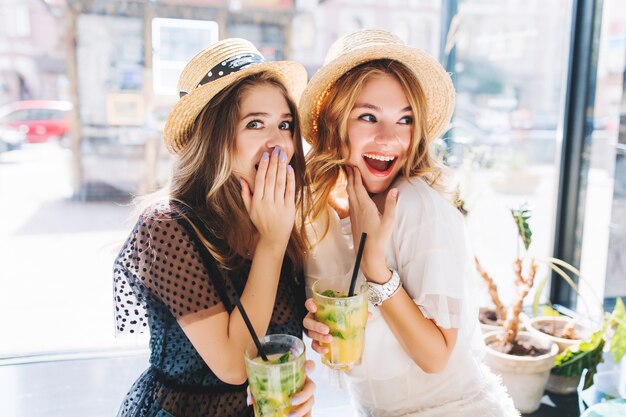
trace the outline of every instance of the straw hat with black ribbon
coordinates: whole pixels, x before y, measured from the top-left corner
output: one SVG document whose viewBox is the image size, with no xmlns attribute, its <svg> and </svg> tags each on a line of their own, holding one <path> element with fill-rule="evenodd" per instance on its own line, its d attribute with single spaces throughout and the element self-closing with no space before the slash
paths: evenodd
<svg viewBox="0 0 626 417">
<path fill-rule="evenodd" d="M 262 54 L 247 40 L 235 38 L 230 38 L 218 42 L 203 50 L 193 57 L 183 70 L 179 78 L 178 87 L 180 98 L 169 114 L 164 131 L 164 143 L 170 153 L 178 154 L 184 147 L 197 117 L 203 109 L 215 95 L 234 83 L 250 75 L 266 72 L 274 76 L 285 85 L 292 99 L 297 103 L 306 84 L 307 76 L 305 68 L 299 63 L 288 61 L 266 62 Z"/>
<path fill-rule="evenodd" d="M 319 111 L 331 88 L 337 80 L 352 69 L 367 62 L 382 59 L 395 60 L 405 65 L 415 73 L 425 94 L 427 103 L 427 138 L 429 142 L 441 135 L 449 124 L 455 105 L 455 91 L 451 78 L 440 63 L 423 50 L 409 46 L 392 33 L 381 29 L 364 29 L 345 35 L 333 43 L 326 56 L 324 64 L 315 74 L 309 82 L 301 97 L 299 106 L 302 123 L 303 136 L 311 145 L 315 145 L 317 139 Z"/>
</svg>

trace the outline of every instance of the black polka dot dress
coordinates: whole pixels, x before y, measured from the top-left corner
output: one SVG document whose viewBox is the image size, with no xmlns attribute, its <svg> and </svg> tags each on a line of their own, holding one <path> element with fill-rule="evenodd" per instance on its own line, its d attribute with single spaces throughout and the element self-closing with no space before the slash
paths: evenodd
<svg viewBox="0 0 626 417">
<path fill-rule="evenodd" d="M 150 366 L 134 383 L 123 402 L 117 417 L 209 417 L 226 417 L 253 416 L 252 409 L 246 405 L 246 385 L 235 386 L 224 383 L 211 371 L 182 331 L 176 319 L 202 311 L 208 316 L 226 310 L 231 311 L 235 292 L 242 293 L 250 268 L 251 261 L 239 258 L 231 271 L 221 270 L 229 300 L 223 303 L 218 287 L 207 273 L 200 251 L 192 239 L 184 221 L 173 206 L 167 203 L 160 203 L 145 211 L 139 219 L 115 261 L 114 268 L 114 296 L 117 333 L 136 333 L 150 330 Z M 285 256 L 275 304 L 267 334 L 283 333 L 301 337 L 305 295 L 303 280 L 294 276 L 288 258 Z"/>
</svg>

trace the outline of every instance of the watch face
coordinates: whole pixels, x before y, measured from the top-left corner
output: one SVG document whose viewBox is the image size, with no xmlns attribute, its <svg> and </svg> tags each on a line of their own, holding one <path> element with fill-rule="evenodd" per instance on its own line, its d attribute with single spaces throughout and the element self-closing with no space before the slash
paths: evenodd
<svg viewBox="0 0 626 417">
<path fill-rule="evenodd" d="M 370 286 L 368 296 L 370 302 L 374 305 L 379 305 L 382 300 L 382 298 L 381 294 Z"/>
</svg>

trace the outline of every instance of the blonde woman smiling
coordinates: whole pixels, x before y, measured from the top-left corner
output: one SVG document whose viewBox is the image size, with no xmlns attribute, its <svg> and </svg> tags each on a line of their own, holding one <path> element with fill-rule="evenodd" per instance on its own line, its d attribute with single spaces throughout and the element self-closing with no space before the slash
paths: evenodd
<svg viewBox="0 0 626 417">
<path fill-rule="evenodd" d="M 440 64 L 421 50 L 407 46 L 389 32 L 369 29 L 352 33 L 341 38 L 331 47 L 324 65 L 310 81 L 300 102 L 304 136 L 312 146 L 306 160 L 314 199 L 307 213 L 311 223 L 308 231 L 315 248 L 304 264 L 307 284 L 339 274 L 350 275 L 354 262 L 354 249 L 362 232 L 368 233 L 361 268 L 363 279 L 368 280 L 371 317 L 367 324 L 362 364 L 346 373 L 349 392 L 361 416 L 482 416 L 506 417 L 519 415 L 498 379 L 481 363 L 482 341 L 472 298 L 472 259 L 461 214 L 444 198 L 442 171 L 431 155 L 430 144 L 445 129 L 453 112 L 455 95 L 451 80 Z M 323 354 L 327 348 L 320 344 L 331 340 L 328 327 L 314 320 L 315 305 L 310 298 L 306 303 L 309 313 L 303 322 L 316 351 Z"/>
</svg>

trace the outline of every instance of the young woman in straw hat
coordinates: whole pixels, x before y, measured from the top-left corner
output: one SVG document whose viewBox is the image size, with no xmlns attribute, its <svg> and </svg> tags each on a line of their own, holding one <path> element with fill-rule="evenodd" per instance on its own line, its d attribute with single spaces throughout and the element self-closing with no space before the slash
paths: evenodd
<svg viewBox="0 0 626 417">
<path fill-rule="evenodd" d="M 137 380 L 124 400 L 118 416 L 159 416 L 192 417 L 253 415 L 246 403 L 244 349 L 253 341 L 239 310 L 234 308 L 238 294 L 256 334 L 281 333 L 301 337 L 304 308 L 304 281 L 300 274 L 307 241 L 303 232 L 302 209 L 307 194 L 304 182 L 304 162 L 297 109 L 295 103 L 306 83 L 306 73 L 302 65 L 292 62 L 267 62 L 253 45 L 243 39 L 225 39 L 202 51 L 187 64 L 179 79 L 180 99 L 169 115 L 165 129 L 165 145 L 177 158 L 165 200 L 151 205 L 144 210 L 115 262 L 114 281 L 117 331 L 134 333 L 150 328 L 150 367 Z M 314 384 L 307 378 L 304 388 L 294 399 L 293 416 L 309 415 L 312 407 Z"/>
<path fill-rule="evenodd" d="M 358 240 L 362 232 L 368 233 L 360 270 L 369 284 L 371 318 L 367 323 L 362 363 L 347 373 L 346 383 L 360 416 L 518 416 L 511 400 L 498 380 L 480 361 L 483 346 L 472 297 L 472 260 L 461 214 L 444 198 L 442 170 L 432 157 L 429 144 L 447 127 L 454 108 L 455 94 L 450 77 L 434 59 L 421 50 L 407 46 L 390 32 L 369 29 L 356 32 L 339 39 L 330 49 L 325 64 L 309 82 L 300 102 L 304 136 L 312 148 L 306 159 L 313 197 L 308 213 L 313 251 L 304 264 L 308 286 L 316 280 L 343 274 L 348 280 L 355 260 L 353 239 Z M 314 320 L 315 305 L 310 298 L 306 303 L 309 313 L 304 321 L 314 350 L 324 354 L 327 348 L 320 343 L 331 341 L 328 327 Z"/>
</svg>

